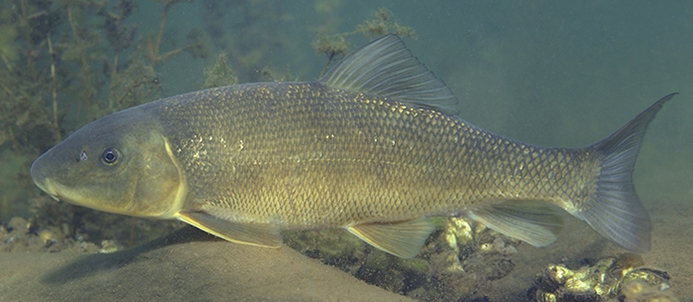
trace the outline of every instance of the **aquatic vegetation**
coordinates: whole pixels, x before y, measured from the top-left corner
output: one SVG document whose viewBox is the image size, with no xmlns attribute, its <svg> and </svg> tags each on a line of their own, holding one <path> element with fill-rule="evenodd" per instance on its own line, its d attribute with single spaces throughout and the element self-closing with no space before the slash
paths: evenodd
<svg viewBox="0 0 693 302">
<path fill-rule="evenodd" d="M 108 110 L 113 112 L 150 101 L 159 97 L 161 89 L 156 71 L 151 66 L 146 64 L 141 60 L 135 60 L 129 64 L 125 70 L 119 73 L 113 73 L 109 89 L 109 98 Z"/>
<path fill-rule="evenodd" d="M 200 31 L 191 31 L 185 45 L 150 59 L 150 65 L 144 64 L 145 54 L 140 50 L 151 41 L 139 32 L 136 24 L 128 21 L 137 7 L 135 1 L 128 0 L 108 1 L 84 0 L 77 1 L 17 0 L 0 3 L 0 45 L 0 151 L 4 172 L 0 182 L 0 208 L 0 219 L 6 220 L 15 215 L 30 216 L 27 200 L 36 199 L 38 193 L 31 184 L 27 171 L 33 158 L 59 141 L 74 129 L 106 114 L 158 98 L 161 92 L 157 71 L 153 65 L 185 51 L 196 57 L 207 56 L 206 39 Z M 166 2 L 164 10 L 170 9 L 172 3 Z M 159 35 L 165 29 L 163 20 Z M 34 215 L 41 211 L 34 207 Z"/>
<path fill-rule="evenodd" d="M 333 63 L 339 61 L 353 48 L 346 38 L 349 36 L 360 33 L 372 40 L 378 37 L 388 34 L 395 34 L 413 39 L 417 39 L 415 31 L 412 27 L 400 24 L 394 20 L 394 15 L 384 7 L 377 10 L 372 19 L 368 19 L 357 25 L 355 30 L 336 34 L 328 34 L 320 33 L 312 45 L 317 54 L 324 54 L 329 58 L 320 75 L 321 77 Z"/>
<path fill-rule="evenodd" d="M 205 69 L 205 73 L 206 77 L 204 84 L 202 86 L 203 89 L 238 84 L 238 79 L 233 70 L 229 65 L 227 55 L 222 53 L 219 56 L 216 64 L 209 68 Z"/>
<path fill-rule="evenodd" d="M 373 19 L 366 20 L 357 26 L 356 31 L 367 36 L 372 39 L 389 33 L 401 36 L 406 36 L 415 40 L 417 38 L 414 29 L 409 26 L 402 25 L 395 21 L 392 12 L 391 12 L 385 8 L 381 8 L 376 11 Z"/>
</svg>

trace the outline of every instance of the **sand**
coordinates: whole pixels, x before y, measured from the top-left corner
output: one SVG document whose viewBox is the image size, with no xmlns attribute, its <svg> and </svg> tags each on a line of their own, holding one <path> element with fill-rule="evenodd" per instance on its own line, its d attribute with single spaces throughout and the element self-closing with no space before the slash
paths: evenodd
<svg viewBox="0 0 693 302">
<path fill-rule="evenodd" d="M 287 247 L 276 249 L 260 248 L 217 240 L 192 228 L 186 228 L 178 232 L 141 246 L 109 254 L 94 254 L 86 255 L 69 252 L 51 253 L 34 252 L 0 253 L 0 301 L 247 301 L 412 301 L 404 297 L 386 291 L 358 280 L 347 274 L 316 260 L 310 259 Z"/>
</svg>

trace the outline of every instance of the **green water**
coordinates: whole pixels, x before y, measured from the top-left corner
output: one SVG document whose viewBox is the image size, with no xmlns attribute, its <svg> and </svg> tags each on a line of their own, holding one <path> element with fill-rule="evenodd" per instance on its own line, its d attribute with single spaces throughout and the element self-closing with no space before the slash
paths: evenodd
<svg viewBox="0 0 693 302">
<path fill-rule="evenodd" d="M 693 111 L 693 1 L 652 2 L 648 1 L 346 1 L 335 0 L 295 1 L 199 1 L 173 4 L 168 11 L 158 55 L 186 46 L 186 37 L 194 28 L 208 54 L 203 58 L 192 56 L 187 50 L 153 63 L 147 52 L 159 32 L 164 5 L 153 1 L 140 1 L 121 25 L 135 30 L 131 45 L 120 51 L 117 72 L 121 74 L 138 59 L 153 69 L 154 78 L 134 77 L 127 87 L 153 99 L 200 89 L 207 78 L 204 71 L 215 64 L 219 54 L 225 53 L 239 82 L 278 80 L 316 80 L 327 61 L 327 56 L 316 53 L 311 44 L 318 36 L 350 32 L 382 8 L 391 12 L 386 23 L 410 26 L 416 33 L 416 39 L 404 38 L 411 51 L 451 88 L 459 99 L 460 117 L 486 129 L 522 141 L 551 146 L 578 147 L 604 138 L 659 98 L 673 91 L 681 94 L 663 109 L 647 133 L 634 176 L 637 191 L 647 208 L 689 203 L 693 198 L 693 123 L 690 118 Z M 5 83 L 0 91 L 0 168 L 0 219 L 4 224 L 13 216 L 31 217 L 30 200 L 42 195 L 31 184 L 27 168 L 35 157 L 71 132 L 90 121 L 121 107 L 109 107 L 114 98 L 109 90 L 116 51 L 108 41 L 103 10 L 118 15 L 117 0 L 104 5 L 78 6 L 83 2 L 11 0 L 0 3 L 0 55 L 0 83 Z M 357 32 L 345 37 L 353 49 L 369 41 L 367 37 Z M 59 109 L 56 130 L 53 115 L 53 100 Z M 49 36 L 56 55 L 51 62 L 48 46 Z M 77 43 L 91 44 L 80 53 Z M 95 93 L 85 94 L 84 87 L 93 87 Z M 58 70 L 56 76 L 50 74 L 51 64 Z"/>
</svg>

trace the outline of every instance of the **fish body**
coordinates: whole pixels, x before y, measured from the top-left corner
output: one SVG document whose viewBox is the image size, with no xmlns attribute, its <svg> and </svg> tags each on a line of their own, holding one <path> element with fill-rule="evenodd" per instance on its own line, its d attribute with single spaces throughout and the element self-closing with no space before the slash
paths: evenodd
<svg viewBox="0 0 693 302">
<path fill-rule="evenodd" d="M 511 140 L 476 127 L 454 115 L 456 100 L 451 91 L 412 55 L 397 36 L 388 35 L 365 46 L 336 65 L 326 76 L 317 82 L 255 83 L 208 89 L 159 100 L 118 112 L 83 127 L 37 159 L 30 170 L 35 183 L 54 198 L 104 211 L 135 216 L 181 220 L 230 241 L 269 247 L 281 246 L 280 231 L 290 229 L 343 228 L 376 247 L 400 257 L 415 257 L 434 228 L 428 216 L 466 215 L 498 231 L 540 247 L 554 241 L 564 222 L 554 205 L 587 222 L 598 232 L 628 250 L 641 252 L 650 249 L 650 221 L 634 191 L 631 174 L 647 125 L 671 95 L 663 98 L 605 140 L 584 148 L 548 148 Z"/>
</svg>

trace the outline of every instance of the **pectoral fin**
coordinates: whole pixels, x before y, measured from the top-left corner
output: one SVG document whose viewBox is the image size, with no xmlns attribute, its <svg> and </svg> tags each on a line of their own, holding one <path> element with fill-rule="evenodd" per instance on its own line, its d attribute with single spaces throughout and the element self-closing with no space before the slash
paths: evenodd
<svg viewBox="0 0 693 302">
<path fill-rule="evenodd" d="M 257 246 L 279 248 L 282 244 L 282 239 L 280 233 L 280 229 L 276 224 L 268 223 L 242 223 L 230 221 L 216 216 L 207 212 L 201 211 L 193 212 L 181 212 L 178 218 L 183 221 L 211 234 L 232 242 Z"/>
<path fill-rule="evenodd" d="M 554 242 L 564 225 L 563 217 L 559 213 L 556 208 L 544 202 L 536 201 L 510 201 L 501 203 L 490 204 L 473 208 L 466 212 L 467 216 L 477 221 L 498 232 L 510 237 L 516 238 L 538 247 L 549 245 Z"/>
<path fill-rule="evenodd" d="M 357 225 L 347 228 L 349 232 L 377 248 L 394 255 L 403 258 L 412 258 L 418 255 L 427 238 L 436 227 L 428 218 L 422 218 L 414 220 L 394 223 L 368 224 Z"/>
</svg>

